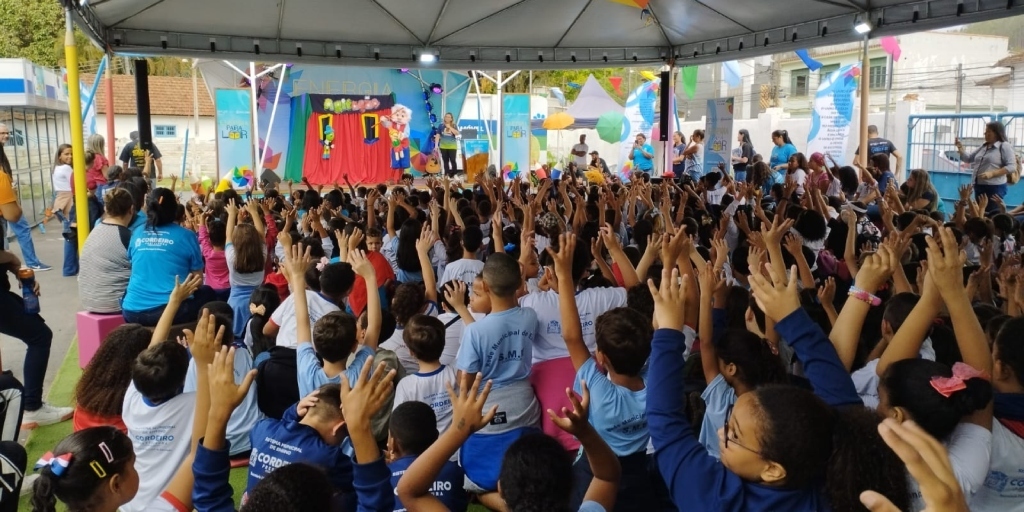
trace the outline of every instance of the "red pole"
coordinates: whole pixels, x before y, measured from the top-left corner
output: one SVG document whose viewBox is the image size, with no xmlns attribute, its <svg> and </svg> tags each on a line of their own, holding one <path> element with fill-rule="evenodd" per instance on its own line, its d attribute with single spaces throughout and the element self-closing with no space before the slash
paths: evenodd
<svg viewBox="0 0 1024 512">
<path fill-rule="evenodd" d="M 106 138 L 108 159 L 113 166 L 116 162 L 115 148 L 114 109 L 114 97 L 112 73 L 111 69 L 113 65 L 113 55 L 108 53 L 107 58 L 106 74 L 105 78 L 106 98 L 105 112 L 107 137 Z"/>
</svg>

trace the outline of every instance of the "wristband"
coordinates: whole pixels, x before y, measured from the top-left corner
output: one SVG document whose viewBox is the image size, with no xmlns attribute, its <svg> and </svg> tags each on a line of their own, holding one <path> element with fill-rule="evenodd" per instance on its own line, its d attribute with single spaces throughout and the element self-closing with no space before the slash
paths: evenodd
<svg viewBox="0 0 1024 512">
<path fill-rule="evenodd" d="M 881 299 L 874 295 L 856 287 L 857 286 L 850 286 L 848 294 L 849 296 L 867 303 L 872 306 L 877 306 L 881 305 Z"/>
</svg>

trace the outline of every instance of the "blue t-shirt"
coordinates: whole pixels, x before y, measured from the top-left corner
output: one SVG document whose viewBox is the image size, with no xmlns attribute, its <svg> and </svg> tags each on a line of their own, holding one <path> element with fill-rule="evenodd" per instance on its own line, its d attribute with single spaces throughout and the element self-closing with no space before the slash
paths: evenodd
<svg viewBox="0 0 1024 512">
<path fill-rule="evenodd" d="M 349 494 L 353 492 L 353 471 L 351 458 L 346 454 L 342 445 L 332 446 L 325 442 L 313 427 L 299 423 L 295 405 L 286 409 L 281 420 L 266 418 L 258 422 L 252 430 L 250 438 L 252 449 L 250 457 L 246 493 L 250 492 L 256 485 L 273 471 L 285 465 L 295 463 L 306 463 L 323 469 L 336 490 Z"/>
<path fill-rule="evenodd" d="M 123 311 L 144 311 L 166 305 L 169 296 L 175 285 L 175 276 L 183 283 L 190 272 L 200 272 L 205 268 L 197 234 L 173 223 L 155 228 L 144 228 L 133 231 L 128 250 L 128 257 L 131 263 L 132 271 L 126 293 L 122 303 Z"/>
<path fill-rule="evenodd" d="M 878 188 L 880 194 L 884 195 L 886 191 L 889 184 L 895 179 L 893 174 L 889 171 L 885 171 L 877 180 Z"/>
<path fill-rule="evenodd" d="M 646 412 L 647 393 L 646 382 L 646 369 L 642 373 L 645 383 L 645 389 L 633 391 L 615 384 L 603 373 L 598 368 L 594 358 L 590 358 L 578 370 L 574 386 L 577 393 L 582 393 L 579 380 L 585 380 L 593 396 L 601 398 L 592 402 L 589 420 L 596 430 L 618 456 L 622 457 L 645 451 L 649 440 Z"/>
<path fill-rule="evenodd" d="M 792 155 L 798 152 L 795 146 L 791 144 L 784 144 L 781 146 L 777 146 L 773 147 L 770 158 L 769 165 L 773 170 L 779 165 L 786 164 Z"/>
<path fill-rule="evenodd" d="M 729 407 L 735 404 L 736 394 L 734 390 L 725 380 L 723 375 L 719 374 L 708 385 L 701 396 L 707 406 L 698 438 L 700 443 L 705 446 L 709 454 L 720 459 L 720 452 L 718 430 L 724 426 Z"/>
<path fill-rule="evenodd" d="M 455 462 L 447 461 L 439 473 L 430 489 L 430 493 L 440 501 L 448 510 L 458 512 L 468 510 L 468 498 L 464 488 L 465 473 Z M 391 480 L 392 487 L 397 489 L 398 483 L 402 476 L 415 460 L 417 456 L 413 455 L 400 458 L 387 465 L 392 473 Z M 399 500 L 396 492 L 394 512 L 403 512 L 407 509 Z"/>
<path fill-rule="evenodd" d="M 516 307 L 505 311 L 491 314 L 476 322 L 465 327 L 456 361 L 457 370 L 472 373 L 482 372 L 482 382 L 493 379 L 493 387 L 497 388 L 528 378 L 532 367 L 532 347 L 536 332 L 537 315 L 535 311 L 529 308 Z"/>
<path fill-rule="evenodd" d="M 299 391 L 299 396 L 306 396 L 326 384 L 341 382 L 341 374 L 331 378 L 327 377 L 317 358 L 312 343 L 299 341 L 296 354 L 297 362 L 297 376 Z M 366 360 L 374 356 L 374 351 L 362 344 L 357 350 L 353 359 L 344 372 L 350 383 L 355 383 Z"/>
<path fill-rule="evenodd" d="M 642 170 L 649 171 L 653 169 L 653 163 L 651 158 L 647 158 L 639 149 L 633 149 L 633 168 L 636 170 Z M 642 150 L 647 153 L 653 155 L 654 151 L 653 147 L 650 144 L 646 143 L 642 146 Z"/>
</svg>

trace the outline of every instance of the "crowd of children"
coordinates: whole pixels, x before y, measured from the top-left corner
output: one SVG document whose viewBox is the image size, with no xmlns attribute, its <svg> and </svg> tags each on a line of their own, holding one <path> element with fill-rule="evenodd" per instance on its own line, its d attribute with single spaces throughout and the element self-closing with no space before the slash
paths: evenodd
<svg viewBox="0 0 1024 512">
<path fill-rule="evenodd" d="M 864 170 L 825 165 L 827 155 L 774 157 L 770 166 L 755 154 L 740 182 L 724 171 L 660 181 L 638 173 L 627 183 L 589 184 L 574 176 L 530 182 L 479 177 L 474 183 L 429 179 L 417 188 L 408 175 L 396 185 L 267 189 L 259 199 L 230 190 L 178 203 L 169 189 L 148 192 L 145 226 L 133 221 L 141 201 L 129 186 L 114 189 L 105 204 L 111 239 L 131 234 L 125 249 L 131 277 L 116 276 L 125 288 L 125 317 L 155 328 L 129 324 L 114 331 L 92 359 L 77 390 L 76 431 L 38 462 L 33 510 L 52 511 L 58 499 L 74 511 L 236 510 L 229 468 L 249 468 L 240 510 L 463 511 L 474 505 L 497 511 L 848 511 L 853 510 L 1024 511 L 1024 343 L 1024 278 L 1018 246 L 1020 226 L 998 200 L 964 191 L 948 221 L 937 209 L 934 189 L 917 170 L 901 188 L 880 164 Z"/>
</svg>

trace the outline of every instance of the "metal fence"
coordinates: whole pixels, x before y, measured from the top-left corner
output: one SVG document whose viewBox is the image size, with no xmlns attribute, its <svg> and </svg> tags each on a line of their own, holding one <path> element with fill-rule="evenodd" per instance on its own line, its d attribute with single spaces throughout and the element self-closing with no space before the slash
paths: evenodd
<svg viewBox="0 0 1024 512">
<path fill-rule="evenodd" d="M 984 143 L 985 124 L 997 120 L 1005 126 L 1008 142 L 1012 144 L 1016 154 L 1020 154 L 1024 143 L 1024 113 L 993 114 L 954 114 L 914 115 L 909 117 L 909 124 L 907 148 L 907 169 L 921 168 L 928 171 L 935 187 L 945 204 L 945 212 L 952 213 L 954 209 L 953 202 L 959 198 L 958 187 L 972 183 L 973 173 L 970 165 L 961 161 L 954 142 L 959 139 L 968 152 Z M 1009 187 L 1009 192 L 1004 200 L 1009 207 L 1024 203 L 1024 186 L 1018 184 Z"/>
<path fill-rule="evenodd" d="M 23 212 L 33 226 L 43 221 L 46 208 L 52 205 L 53 194 L 51 177 L 54 159 L 58 148 L 62 143 L 70 143 L 70 127 L 67 112 L 19 107 L 1 107 L 0 112 L 0 123 L 5 123 L 11 132 L 11 136 L 4 149 L 13 169 L 14 184 L 22 206 Z"/>
</svg>

